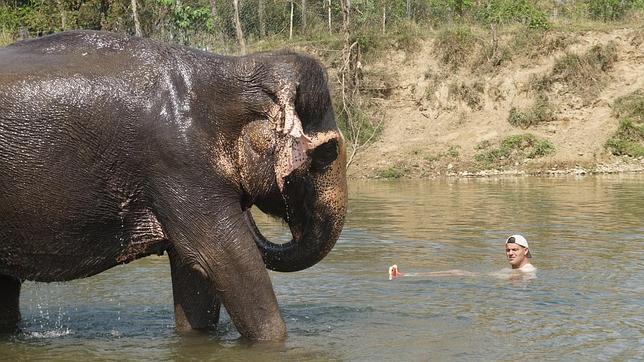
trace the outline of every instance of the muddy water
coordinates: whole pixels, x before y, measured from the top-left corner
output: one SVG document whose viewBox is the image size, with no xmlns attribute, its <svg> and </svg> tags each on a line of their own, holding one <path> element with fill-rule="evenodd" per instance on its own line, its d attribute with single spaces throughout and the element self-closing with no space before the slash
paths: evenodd
<svg viewBox="0 0 644 362">
<path fill-rule="evenodd" d="M 169 268 L 166 257 L 149 257 L 87 279 L 55 284 L 25 283 L 22 297 L 23 333 L 0 338 L 0 359 L 14 360 L 268 360 L 320 361 L 427 360 L 513 360 L 526 358 L 568 360 L 643 360 L 644 352 L 644 175 L 568 178 L 517 178 L 408 182 L 355 182 L 350 185 L 350 210 L 345 231 L 332 253 L 316 267 L 295 274 L 270 273 L 290 335 L 284 346 L 249 345 L 242 342 L 226 314 L 217 330 L 209 335 L 180 336 L 174 331 Z M 505 267 L 502 239 L 512 233 L 522 233 L 529 239 L 537 272 L 535 279 L 501 277 L 497 272 Z M 387 267 L 396 262 L 402 271 L 417 273 L 455 269 L 473 272 L 474 276 L 446 277 L 418 276 L 387 280 Z M 262 218 L 261 229 L 272 238 L 286 238 L 286 228 Z"/>
</svg>

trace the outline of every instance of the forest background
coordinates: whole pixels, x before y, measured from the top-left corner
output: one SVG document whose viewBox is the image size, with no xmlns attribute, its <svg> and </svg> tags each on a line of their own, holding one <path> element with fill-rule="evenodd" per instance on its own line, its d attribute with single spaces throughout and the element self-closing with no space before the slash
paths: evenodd
<svg viewBox="0 0 644 362">
<path fill-rule="evenodd" d="M 348 145 L 350 177 L 363 178 L 420 178 L 442 176 L 474 176 L 504 174 L 573 174 L 644 171 L 644 0 L 551 0 L 547 1 L 503 0 L 21 0 L 0 0 L 0 46 L 65 30 L 86 29 L 120 32 L 194 47 L 222 54 L 241 55 L 251 52 L 288 48 L 316 55 L 327 67 L 336 113 Z"/>
</svg>

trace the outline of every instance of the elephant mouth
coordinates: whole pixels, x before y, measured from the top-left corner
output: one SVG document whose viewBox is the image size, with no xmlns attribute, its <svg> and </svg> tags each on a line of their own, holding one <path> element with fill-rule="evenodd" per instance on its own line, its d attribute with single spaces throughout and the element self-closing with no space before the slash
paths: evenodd
<svg viewBox="0 0 644 362">
<path fill-rule="evenodd" d="M 287 234 L 284 223 L 281 218 L 276 218 L 258 209 L 251 211 L 254 208 L 247 208 L 243 212 L 244 221 L 251 231 L 255 240 L 262 239 L 275 245 L 284 245 L 290 242 L 298 242 L 302 237 L 302 231 L 296 228 L 288 226 L 288 236 Z M 253 215 L 253 214 L 259 211 L 259 215 L 256 214 L 260 225 L 266 224 L 270 229 L 270 234 L 277 235 L 270 240 L 264 236 L 258 225 L 258 223 Z M 265 219 L 269 219 L 268 223 Z"/>
<path fill-rule="evenodd" d="M 275 242 L 268 239 L 261 233 L 250 210 L 249 208 L 243 212 L 244 220 L 248 227 L 264 261 L 266 268 L 274 271 L 285 272 L 291 272 L 303 270 L 312 266 L 321 260 L 328 254 L 335 244 L 337 237 L 334 232 L 326 237 L 320 237 L 319 233 L 316 227 L 306 230 L 306 225 L 316 224 L 314 222 L 308 223 L 294 222 L 295 220 L 289 220 L 289 226 L 292 238 L 284 242 Z"/>
<path fill-rule="evenodd" d="M 282 268 L 278 267 L 278 261 L 289 259 L 289 250 L 292 250 L 301 238 L 302 233 L 298 230 L 295 230 L 290 226 L 292 239 L 288 241 L 282 242 L 278 240 L 275 242 L 267 239 L 259 229 L 252 214 L 251 209 L 247 209 L 243 212 L 244 220 L 249 228 L 255 241 L 259 248 L 267 268 L 271 270 L 287 272 L 302 270 L 295 268 Z"/>
</svg>

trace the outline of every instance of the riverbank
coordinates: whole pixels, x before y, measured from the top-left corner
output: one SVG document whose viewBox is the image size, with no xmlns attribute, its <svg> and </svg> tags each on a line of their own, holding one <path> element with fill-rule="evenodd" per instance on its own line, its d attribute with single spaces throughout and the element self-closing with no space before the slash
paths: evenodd
<svg viewBox="0 0 644 362">
<path fill-rule="evenodd" d="M 621 174 L 644 173 L 644 158 L 635 159 L 627 157 L 616 157 L 609 162 L 593 163 L 578 163 L 573 165 L 561 163 L 544 163 L 527 167 L 510 167 L 502 169 L 491 169 L 470 171 L 462 164 L 449 163 L 434 167 L 432 171 L 428 172 L 419 168 L 413 169 L 406 169 L 403 174 L 398 174 L 390 168 L 382 169 L 377 166 L 363 169 L 349 168 L 348 179 L 396 179 L 400 178 L 411 179 L 428 179 L 444 177 L 453 178 L 453 177 L 464 178 L 507 176 L 554 176 L 577 175 Z"/>
<path fill-rule="evenodd" d="M 459 35 L 461 58 L 457 65 L 445 57 L 445 51 L 455 52 L 454 46 L 445 50 L 438 45 L 460 29 L 437 31 L 418 41 L 408 50 L 391 49 L 364 65 L 362 81 L 367 93 L 370 117 L 382 121 L 372 124 L 379 132 L 376 141 L 355 153 L 348 169 L 349 178 L 393 178 L 480 177 L 500 175 L 545 175 L 644 172 L 644 156 L 639 153 L 644 147 L 644 28 L 640 26 L 597 30 L 554 30 L 544 33 L 527 33 L 520 29 L 509 29 L 490 40 L 491 34 L 474 30 Z M 634 119 L 631 144 L 636 152 L 630 156 L 609 146 L 623 141 L 617 135 L 625 134 L 623 122 Z M 490 56 L 490 42 L 496 42 L 494 50 L 501 55 Z"/>
</svg>

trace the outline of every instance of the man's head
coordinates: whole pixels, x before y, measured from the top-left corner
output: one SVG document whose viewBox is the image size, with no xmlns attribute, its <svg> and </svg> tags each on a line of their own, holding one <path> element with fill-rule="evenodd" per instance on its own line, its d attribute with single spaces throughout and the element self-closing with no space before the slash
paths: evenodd
<svg viewBox="0 0 644 362">
<path fill-rule="evenodd" d="M 513 235 L 507 238 L 505 245 L 506 249 L 506 256 L 509 262 L 513 269 L 519 268 L 523 266 L 528 263 L 528 258 L 532 257 L 529 250 L 529 246 L 527 240 L 523 236 L 519 235 Z"/>
</svg>

